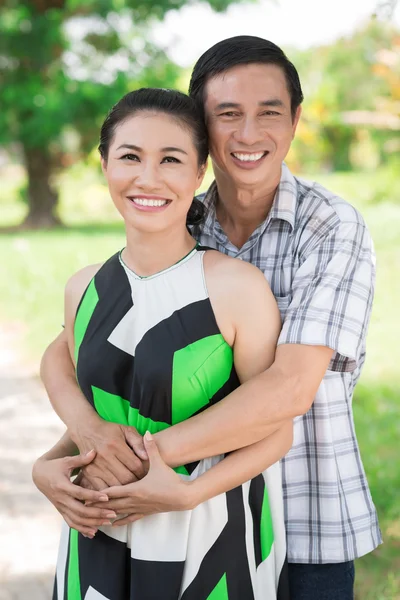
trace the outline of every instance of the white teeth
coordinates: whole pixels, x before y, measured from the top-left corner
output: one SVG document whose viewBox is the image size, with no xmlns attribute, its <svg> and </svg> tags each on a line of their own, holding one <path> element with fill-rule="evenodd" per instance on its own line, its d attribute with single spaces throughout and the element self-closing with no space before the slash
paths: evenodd
<svg viewBox="0 0 400 600">
<path fill-rule="evenodd" d="M 149 206 L 160 207 L 168 203 L 166 200 L 145 199 L 146 198 L 131 198 L 134 203 L 141 206 Z"/>
<path fill-rule="evenodd" d="M 249 162 L 253 162 L 258 160 L 263 157 L 264 153 L 265 152 L 261 152 L 259 153 L 249 154 L 237 153 L 233 153 L 234 156 L 238 159 L 242 161 Z"/>
</svg>

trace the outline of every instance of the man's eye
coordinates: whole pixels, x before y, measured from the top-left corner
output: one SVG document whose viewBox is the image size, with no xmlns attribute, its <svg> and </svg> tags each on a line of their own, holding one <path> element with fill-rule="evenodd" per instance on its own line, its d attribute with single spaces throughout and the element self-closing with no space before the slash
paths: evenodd
<svg viewBox="0 0 400 600">
<path fill-rule="evenodd" d="M 120 160 L 122 160 L 139 161 L 139 157 L 137 155 L 133 154 L 126 154 L 122 156 L 121 155 Z"/>
<path fill-rule="evenodd" d="M 220 117 L 221 116 L 232 117 L 238 116 L 236 115 L 238 114 L 232 111 L 226 111 L 228 112 L 221 113 Z"/>
<path fill-rule="evenodd" d="M 167 163 L 180 163 L 181 161 L 175 157 L 169 156 L 167 156 L 163 158 L 162 162 Z"/>
<path fill-rule="evenodd" d="M 271 111 L 266 111 L 263 113 L 262 114 L 266 116 L 276 116 L 281 114 L 277 111 L 275 111 L 269 110 Z"/>
</svg>

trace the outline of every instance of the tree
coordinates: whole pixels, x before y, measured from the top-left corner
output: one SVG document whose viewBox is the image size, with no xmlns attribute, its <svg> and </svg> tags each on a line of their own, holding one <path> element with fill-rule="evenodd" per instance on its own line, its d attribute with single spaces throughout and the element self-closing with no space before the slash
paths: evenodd
<svg viewBox="0 0 400 600">
<path fill-rule="evenodd" d="M 51 226 L 60 222 L 56 211 L 58 196 L 53 177 L 73 159 L 94 146 L 99 127 L 106 110 L 127 91 L 140 85 L 173 86 L 179 74 L 178 68 L 169 61 L 164 52 L 146 41 L 149 29 L 153 21 L 162 19 L 172 3 L 167 0 L 28 0 L 23 4 L 15 0 L 1 0 L 0 8 L 0 145 L 17 147 L 26 169 L 28 182 L 27 195 L 29 210 L 25 225 L 31 227 Z M 235 0 L 210 0 L 210 4 L 215 10 L 222 11 Z M 177 10 L 185 4 L 185 0 L 174 0 L 173 7 Z"/>
</svg>

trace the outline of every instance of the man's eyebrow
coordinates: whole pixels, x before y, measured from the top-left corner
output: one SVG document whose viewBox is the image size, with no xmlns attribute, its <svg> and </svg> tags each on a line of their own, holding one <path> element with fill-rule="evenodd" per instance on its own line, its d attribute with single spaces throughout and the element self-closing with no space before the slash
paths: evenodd
<svg viewBox="0 0 400 600">
<path fill-rule="evenodd" d="M 117 148 L 117 150 L 124 148 L 137 151 L 137 152 L 141 152 L 144 150 L 140 147 L 132 144 L 124 143 Z M 161 148 L 161 152 L 178 152 L 187 155 L 187 152 L 180 148 L 170 146 L 172 147 L 165 147 Z"/>
<path fill-rule="evenodd" d="M 217 111 L 218 110 L 222 110 L 230 108 L 240 108 L 240 104 L 231 102 L 224 102 L 220 103 L 215 107 Z"/>
<path fill-rule="evenodd" d="M 284 107 L 284 104 L 280 99 L 276 98 L 273 98 L 259 102 L 259 106 Z M 232 108 L 239 108 L 242 106 L 238 103 L 230 102 L 223 102 L 218 104 L 215 108 L 217 110 L 224 110 Z"/>
<path fill-rule="evenodd" d="M 265 106 L 280 107 L 284 107 L 284 104 L 280 99 L 276 98 L 271 98 L 273 99 L 266 100 L 259 103 L 260 106 Z"/>
</svg>

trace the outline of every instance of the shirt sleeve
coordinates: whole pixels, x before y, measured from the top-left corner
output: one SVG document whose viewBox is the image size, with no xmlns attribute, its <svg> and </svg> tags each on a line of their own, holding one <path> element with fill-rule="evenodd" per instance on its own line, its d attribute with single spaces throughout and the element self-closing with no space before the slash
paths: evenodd
<svg viewBox="0 0 400 600">
<path fill-rule="evenodd" d="M 278 344 L 289 344 L 321 345 L 333 349 L 335 353 L 328 369 L 335 371 L 353 371 L 363 351 L 371 312 L 375 283 L 375 255 L 371 238 L 365 225 L 358 223 L 342 223 L 319 242 L 307 255 L 296 272 L 292 281 L 291 298 L 284 320 Z"/>
</svg>

